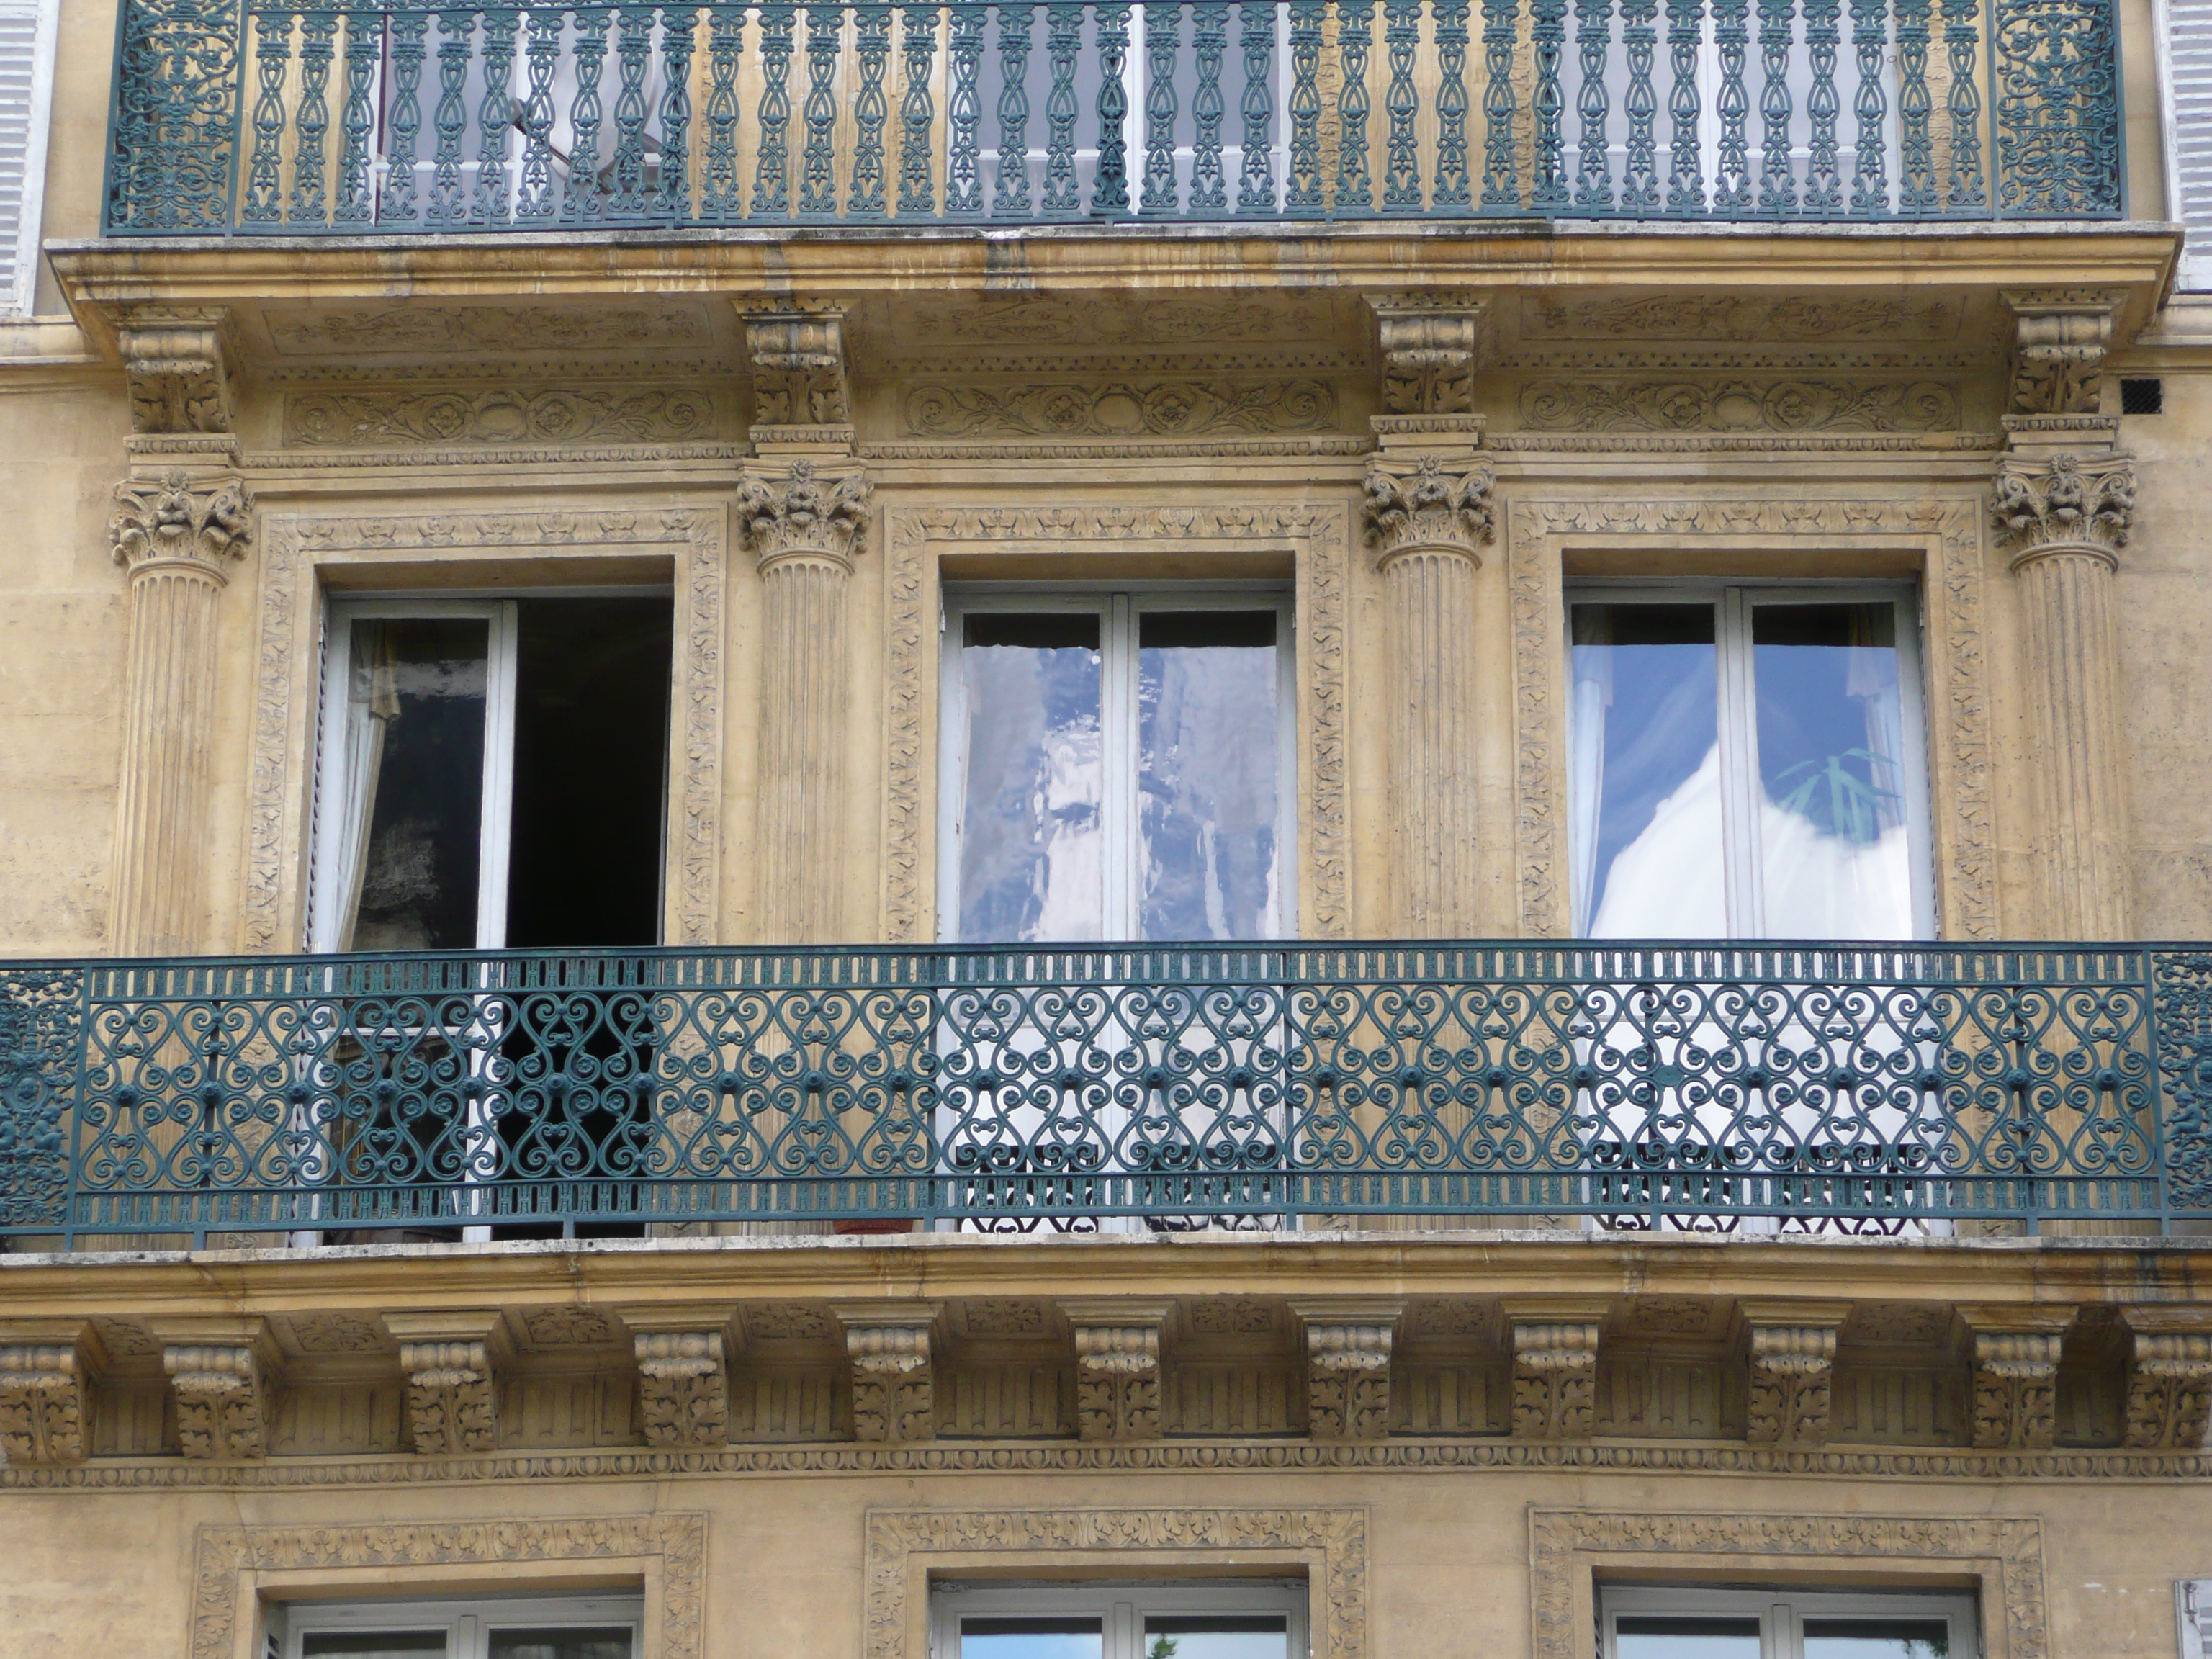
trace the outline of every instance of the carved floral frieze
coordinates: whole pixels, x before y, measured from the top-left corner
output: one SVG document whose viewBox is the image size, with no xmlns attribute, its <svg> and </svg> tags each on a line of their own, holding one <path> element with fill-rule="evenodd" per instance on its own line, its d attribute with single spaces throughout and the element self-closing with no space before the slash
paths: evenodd
<svg viewBox="0 0 2212 1659">
<path fill-rule="evenodd" d="M 1964 305 L 1957 299 L 1818 298 L 1692 294 L 1642 297 L 1569 299 L 1533 294 L 1523 300 L 1520 331 L 1526 338 L 1609 339 L 1639 337 L 1659 340 L 1734 343 L 1765 340 L 1817 342 L 1828 341 L 1938 342 L 1954 338 L 1960 330 Z"/>
<path fill-rule="evenodd" d="M 1164 379 L 1151 380 L 1055 380 L 993 386 L 928 384 L 912 388 L 903 402 L 905 428 L 915 436 L 941 439 L 1038 437 L 1053 438 L 1182 438 L 1329 431 L 1338 420 L 1335 392 L 1326 381 L 1303 379 L 1256 380 Z"/>
<path fill-rule="evenodd" d="M 275 349 L 285 356 L 385 356 L 417 353 L 621 349 L 696 344 L 708 336 L 705 320 L 690 311 L 669 306 L 570 309 L 544 306 L 427 307 L 410 305 L 380 310 L 271 310 L 264 316 Z"/>
<path fill-rule="evenodd" d="M 717 418 L 712 392 L 698 386 L 552 386 L 526 383 L 491 388 L 320 390 L 294 392 L 284 398 L 283 442 L 295 448 L 384 448 L 446 444 L 475 445 L 667 442 L 713 436 Z"/>
<path fill-rule="evenodd" d="M 1689 432 L 1796 433 L 1861 431 L 1883 433 L 1952 431 L 1960 425 L 1960 398 L 1955 384 L 1923 379 L 1869 381 L 1805 378 L 1695 380 L 1665 377 L 1632 380 L 1588 378 L 1534 380 L 1522 386 L 1517 404 L 1522 422 L 1530 431 L 1652 433 Z"/>
</svg>

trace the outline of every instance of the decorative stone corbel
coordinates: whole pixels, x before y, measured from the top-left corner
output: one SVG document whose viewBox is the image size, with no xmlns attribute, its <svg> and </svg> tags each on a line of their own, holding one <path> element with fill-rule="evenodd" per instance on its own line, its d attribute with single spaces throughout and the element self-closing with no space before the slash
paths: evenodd
<svg viewBox="0 0 2212 1659">
<path fill-rule="evenodd" d="M 131 403 L 133 433 L 141 436 L 224 434 L 235 432 L 228 344 L 229 313 L 223 308 L 131 307 L 118 319 L 118 335 Z"/>
<path fill-rule="evenodd" d="M 763 584 L 757 906 L 763 942 L 781 945 L 831 942 L 848 934 L 842 904 L 848 872 L 843 854 L 848 689 L 848 588 L 869 524 L 871 485 L 857 470 L 818 473 L 813 463 L 804 459 L 780 467 L 759 463 L 741 480 L 738 511 L 744 534 L 757 560 Z"/>
<path fill-rule="evenodd" d="M 2130 1449 L 2194 1450 L 2204 1446 L 2209 1419 L 2212 1419 L 2212 1309 L 2186 1306 L 2132 1306 L 2122 1310 L 2122 1319 L 2131 1336 L 2124 1444 Z"/>
<path fill-rule="evenodd" d="M 1390 1373 L 1394 1334 L 1404 1305 L 1398 1300 L 1321 1298 L 1292 1302 L 1292 1310 L 1304 1324 L 1310 1435 L 1316 1440 L 1355 1442 L 1386 1439 L 1390 1431 Z"/>
<path fill-rule="evenodd" d="M 1969 1334 L 1972 1346 L 1972 1442 L 1976 1448 L 2039 1450 L 2052 1446 L 2055 1430 L 2056 1379 L 2064 1333 L 2074 1317 L 2071 1308 L 1962 1305 L 1957 1310 Z"/>
<path fill-rule="evenodd" d="M 1478 362 L 1478 322 L 1481 301 L 1455 303 L 1444 297 L 1415 294 L 1377 296 L 1370 301 L 1376 318 L 1383 408 L 1387 416 L 1465 416 L 1474 412 L 1474 376 Z"/>
<path fill-rule="evenodd" d="M 1753 1443 L 1814 1445 L 1824 1444 L 1829 1437 L 1833 1367 L 1838 1332 L 1849 1312 L 1847 1306 L 1822 1303 L 1747 1301 L 1739 1305 L 1739 1314 L 1747 1329 L 1749 1364 L 1746 1438 Z"/>
<path fill-rule="evenodd" d="M 274 1419 L 274 1389 L 283 1355 L 259 1316 L 154 1317 L 146 1322 L 162 1345 L 162 1365 L 174 1398 L 179 1442 L 183 1455 L 192 1460 L 257 1459 L 265 1456 Z"/>
<path fill-rule="evenodd" d="M 744 312 L 743 319 L 755 401 L 751 438 L 758 453 L 790 450 L 850 450 L 854 439 L 842 311 L 833 308 Z"/>
<path fill-rule="evenodd" d="M 907 1304 L 853 1306 L 837 1309 L 851 1364 L 855 1438 L 863 1442 L 900 1443 L 932 1440 L 936 1435 L 931 1329 L 937 1316 L 934 1308 Z"/>
<path fill-rule="evenodd" d="M 1604 1303 L 1595 1298 L 1509 1298 L 1500 1304 L 1512 1330 L 1513 1397 L 1512 1438 L 1534 1441 L 1582 1440 L 1594 1434 L 1595 1382 Z"/>
<path fill-rule="evenodd" d="M 52 1465 L 79 1462 L 87 1455 L 91 1419 L 90 1386 L 106 1365 L 106 1357 L 94 1327 L 82 1319 L 8 1320 L 0 1323 L 0 1456 L 9 1465 Z"/>
<path fill-rule="evenodd" d="M 2117 315 L 2126 296 L 2123 293 L 2095 290 L 2008 291 L 2002 295 L 2015 319 L 2008 401 L 2010 413 L 2027 416 L 2059 416 L 2097 413 L 2105 362 L 2112 343 Z"/>
<path fill-rule="evenodd" d="M 1171 1304 L 1116 1301 L 1069 1301 L 1060 1304 L 1073 1328 L 1076 1361 L 1076 1410 L 1079 1438 L 1086 1442 L 1124 1443 L 1159 1439 L 1161 1434 L 1164 1329 L 1171 1312 Z"/>
<path fill-rule="evenodd" d="M 730 1438 L 729 1364 L 742 1350 L 742 1335 L 726 1309 L 625 1308 L 619 1314 L 631 1333 L 639 1378 L 640 1420 L 644 1437 L 653 1446 L 672 1449 L 721 1447 Z"/>
<path fill-rule="evenodd" d="M 400 1344 L 400 1364 L 406 1378 L 408 1419 L 414 1450 L 427 1456 L 495 1451 L 499 1437 L 496 1391 L 498 1373 L 513 1360 L 513 1340 L 504 1314 L 495 1310 L 386 1315 L 384 1323 Z"/>
</svg>

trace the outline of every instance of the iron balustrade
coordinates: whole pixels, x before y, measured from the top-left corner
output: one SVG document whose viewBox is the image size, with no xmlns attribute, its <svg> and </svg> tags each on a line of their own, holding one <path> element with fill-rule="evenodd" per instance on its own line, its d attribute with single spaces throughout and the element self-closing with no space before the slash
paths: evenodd
<svg viewBox="0 0 2212 1659">
<path fill-rule="evenodd" d="M 106 202 L 110 235 L 368 234 L 766 227 L 1557 218 L 1794 222 L 2116 217 L 2124 207 L 2117 0 L 1167 0 L 1164 3 L 611 4 L 539 7 L 234 0 L 127 0 L 121 9 Z"/>
<path fill-rule="evenodd" d="M 1589 1218 L 1615 1227 L 1894 1231 L 1976 1220 L 2212 1218 L 2212 949 L 1525 943 L 517 953 L 37 963 L 0 967 L 0 1232 L 58 1240 L 294 1234 L 368 1240 L 439 1231 L 888 1218 L 984 1229 L 1337 1225 L 1370 1216 Z"/>
</svg>

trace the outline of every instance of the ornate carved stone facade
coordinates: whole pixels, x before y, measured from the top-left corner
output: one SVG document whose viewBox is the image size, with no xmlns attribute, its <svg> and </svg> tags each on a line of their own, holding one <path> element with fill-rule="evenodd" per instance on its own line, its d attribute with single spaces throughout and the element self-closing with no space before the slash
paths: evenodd
<svg viewBox="0 0 2212 1659">
<path fill-rule="evenodd" d="M 762 312 L 745 315 L 744 326 L 753 384 L 756 426 L 845 428 L 849 443 L 850 406 L 842 314 L 833 311 L 814 312 Z"/>
<path fill-rule="evenodd" d="M 1157 1440 L 1161 1433 L 1164 1334 L 1171 1310 L 1167 1304 L 1062 1304 L 1073 1328 L 1077 1426 L 1079 1437 L 1085 1442 L 1121 1443 Z"/>
<path fill-rule="evenodd" d="M 281 1361 L 278 1350 L 263 1320 L 157 1319 L 150 1322 L 156 1336 L 163 1341 L 161 1362 L 174 1401 L 179 1443 L 185 1457 L 199 1460 L 257 1459 L 266 1455 L 274 1407 L 274 1375 Z"/>
<path fill-rule="evenodd" d="M 638 1372 L 640 1421 L 647 1444 L 666 1447 L 718 1446 L 727 1443 L 730 1428 L 727 1365 L 722 1330 L 636 1332 L 633 1341 Z"/>
<path fill-rule="evenodd" d="M 513 1344 L 503 1314 L 459 1313 L 387 1315 L 384 1323 L 400 1344 L 399 1366 L 406 1382 L 406 1415 L 410 1438 L 418 1454 L 434 1456 L 493 1451 L 500 1443 L 496 1372 L 512 1359 Z"/>
<path fill-rule="evenodd" d="M 228 312 L 222 308 L 144 307 L 126 313 L 118 333 L 131 403 L 133 431 L 142 434 L 227 434 L 234 430 L 228 345 Z"/>
<path fill-rule="evenodd" d="M 1850 1310 L 1824 1310 L 1747 1304 L 1741 1310 L 1748 1331 L 1750 1362 L 1746 1438 L 1754 1443 L 1820 1445 L 1829 1439 L 1832 1376 L 1838 1332 Z"/>
<path fill-rule="evenodd" d="M 2056 1385 L 2064 1328 L 2072 1317 L 2069 1310 L 1991 1309 L 1977 1305 L 1959 1309 L 1972 1343 L 1972 1442 L 1976 1447 L 2043 1449 L 2054 1443 Z"/>
<path fill-rule="evenodd" d="M 0 1457 L 8 1465 L 56 1465 L 80 1463 L 88 1454 L 91 1383 L 106 1357 L 97 1334 L 82 1321 L 11 1322 L 0 1329 Z"/>
<path fill-rule="evenodd" d="M 1363 1306 L 1325 1302 L 1297 1304 L 1304 1327 L 1309 1432 L 1316 1441 L 1370 1441 L 1388 1436 L 1391 1420 L 1390 1390 L 1393 1337 L 1402 1304 L 1384 1304 Z"/>
<path fill-rule="evenodd" d="M 1378 327 L 1384 411 L 1390 416 L 1463 415 L 1473 412 L 1480 305 L 1448 306 L 1415 295 L 1377 300 L 1374 305 Z"/>
<path fill-rule="evenodd" d="M 935 1316 L 908 1307 L 840 1311 L 851 1366 L 855 1438 L 864 1442 L 903 1443 L 932 1440 L 936 1435 L 936 1407 L 930 1327 Z"/>
<path fill-rule="evenodd" d="M 1516 1440 L 1585 1440 L 1593 1433 L 1600 1329 L 1595 1312 L 1538 1305 L 1517 1310 L 1510 1298 L 1507 1306 L 1512 1340 L 1512 1437 Z"/>
<path fill-rule="evenodd" d="M 2154 1307 L 2126 1309 L 2124 1316 L 2130 1336 L 2124 1443 L 2133 1449 L 2196 1449 L 2205 1444 L 2209 1419 L 2212 1419 L 2212 1324 L 2198 1309 Z"/>
</svg>

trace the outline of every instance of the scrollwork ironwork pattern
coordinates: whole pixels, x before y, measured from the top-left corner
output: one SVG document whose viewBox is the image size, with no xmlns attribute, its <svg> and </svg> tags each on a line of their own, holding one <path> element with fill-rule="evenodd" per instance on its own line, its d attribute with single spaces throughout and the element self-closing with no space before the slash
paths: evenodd
<svg viewBox="0 0 2212 1659">
<path fill-rule="evenodd" d="M 9 971 L 0 987 L 0 1070 L 10 1081 L 6 1227 L 79 1233 L 889 1215 L 1056 1225 L 1104 1216 L 1587 1212 L 1633 1227 L 1776 1217 L 1787 1227 L 1893 1228 L 1945 1217 L 2157 1216 L 2212 1205 L 2212 955 L 2121 949 L 1443 945 L 659 952 L 121 962 Z M 2174 1109 L 2160 1134 L 2160 1081 Z"/>
<path fill-rule="evenodd" d="M 110 234 L 334 234 L 977 220 L 1174 221 L 1564 216 L 1705 221 L 2118 216 L 2123 204 L 2113 0 L 2000 0 L 1987 50 L 1974 1 L 1919 0 L 1850 0 L 1848 53 L 1840 0 L 1757 0 L 1755 89 L 1750 0 L 1296 0 L 1262 9 L 1224 0 L 1168 0 L 1138 14 L 1109 0 L 836 0 L 565 5 L 531 10 L 418 0 L 128 0 L 120 49 L 106 218 Z M 1944 109 L 1930 106 L 1929 47 L 1942 53 Z M 1887 47 L 1893 16 L 1899 66 L 1893 137 Z M 1224 129 L 1234 107 L 1239 131 L 1234 192 Z M 1848 181 L 1840 133 L 1847 109 L 1856 131 Z M 1995 195 L 1981 133 L 1993 109 Z M 1480 52 L 1470 62 L 1470 10 L 1479 11 Z M 999 143 L 984 149 L 987 100 Z"/>
</svg>

